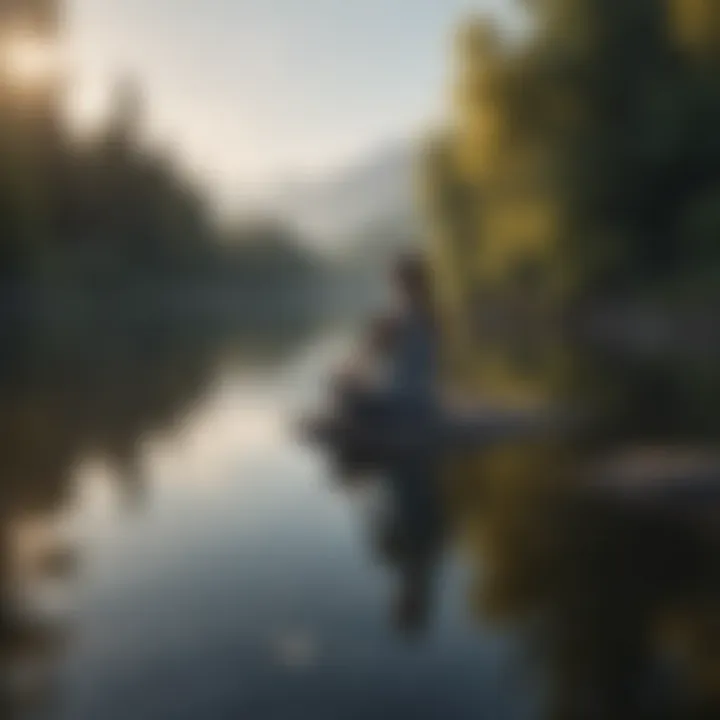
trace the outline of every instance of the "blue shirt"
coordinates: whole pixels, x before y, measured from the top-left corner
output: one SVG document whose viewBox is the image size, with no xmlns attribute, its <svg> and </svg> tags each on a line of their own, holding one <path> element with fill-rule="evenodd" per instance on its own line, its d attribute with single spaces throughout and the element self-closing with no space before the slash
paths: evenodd
<svg viewBox="0 0 720 720">
<path fill-rule="evenodd" d="M 417 313 L 409 314 L 401 320 L 398 343 L 391 364 L 390 381 L 390 391 L 406 395 L 411 398 L 426 399 L 435 393 L 437 377 L 437 356 L 436 339 L 429 319 Z"/>
</svg>

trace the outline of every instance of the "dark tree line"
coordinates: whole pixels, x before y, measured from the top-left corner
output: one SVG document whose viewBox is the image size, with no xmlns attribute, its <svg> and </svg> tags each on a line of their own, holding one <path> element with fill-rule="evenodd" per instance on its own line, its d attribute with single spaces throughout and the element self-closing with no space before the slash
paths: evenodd
<svg viewBox="0 0 720 720">
<path fill-rule="evenodd" d="M 91 136 L 77 137 L 64 122 L 59 88 L 53 81 L 22 83 L 0 73 L 0 281 L 4 288 L 31 287 L 67 287 L 91 290 L 179 282 L 212 284 L 221 280 L 239 287 L 249 284 L 270 289 L 291 279 L 299 284 L 311 282 L 317 270 L 317 262 L 290 231 L 270 222 L 239 225 L 230 229 L 219 226 L 206 195 L 169 154 L 148 146 L 142 135 L 143 97 L 133 82 L 119 83 L 106 125 Z"/>
</svg>

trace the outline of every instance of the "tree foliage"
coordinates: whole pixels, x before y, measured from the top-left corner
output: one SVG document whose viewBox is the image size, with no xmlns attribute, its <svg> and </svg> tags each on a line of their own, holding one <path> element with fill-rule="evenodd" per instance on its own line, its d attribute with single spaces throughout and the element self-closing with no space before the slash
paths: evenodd
<svg viewBox="0 0 720 720">
<path fill-rule="evenodd" d="M 567 303 L 579 296 L 649 293 L 687 279 L 717 277 L 720 241 L 717 209 L 720 172 L 720 75 L 720 5 L 710 0 L 538 0 L 527 5 L 533 19 L 532 31 L 519 41 L 508 41 L 485 20 L 470 20 L 459 31 L 453 122 L 426 152 L 425 181 L 439 276 L 439 294 L 457 324 L 466 325 L 479 303 L 487 306 L 487 299 L 529 297 L 533 303 Z"/>
</svg>

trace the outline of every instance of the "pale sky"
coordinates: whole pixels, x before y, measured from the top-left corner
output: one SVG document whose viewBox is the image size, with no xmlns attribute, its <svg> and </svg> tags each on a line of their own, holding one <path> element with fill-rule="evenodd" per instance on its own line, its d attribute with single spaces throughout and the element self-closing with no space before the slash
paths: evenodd
<svg viewBox="0 0 720 720">
<path fill-rule="evenodd" d="M 441 111 L 446 95 L 449 34 L 455 22 L 471 9 L 509 16 L 511 0 L 189 0 L 67 0 L 67 51 L 73 83 L 73 108 L 87 123 L 100 112 L 113 79 L 127 72 L 137 77 L 147 93 L 149 132 L 175 147 L 178 153 L 220 197 L 230 197 L 241 188 L 272 185 L 307 173 L 321 174 L 419 130 Z"/>
</svg>

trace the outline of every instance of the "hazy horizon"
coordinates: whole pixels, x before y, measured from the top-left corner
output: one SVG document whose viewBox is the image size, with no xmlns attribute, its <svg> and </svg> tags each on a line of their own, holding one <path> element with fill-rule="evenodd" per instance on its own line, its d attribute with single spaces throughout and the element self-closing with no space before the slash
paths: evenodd
<svg viewBox="0 0 720 720">
<path fill-rule="evenodd" d="M 137 79 L 147 95 L 147 134 L 177 155 L 209 189 L 219 207 L 227 207 L 307 177 L 323 177 L 416 134 L 440 115 L 446 95 L 447 53 L 450 30 L 463 15 L 474 10 L 506 17 L 511 10 L 512 0 L 417 0 L 409 17 L 406 7 L 377 0 L 354 4 L 332 0 L 266 0 L 262 4 L 248 0 L 124 0 L 68 0 L 65 37 L 71 82 L 71 103 L 76 121 L 87 128 L 98 122 L 107 106 L 108 94 L 117 78 L 129 75 Z"/>
</svg>

